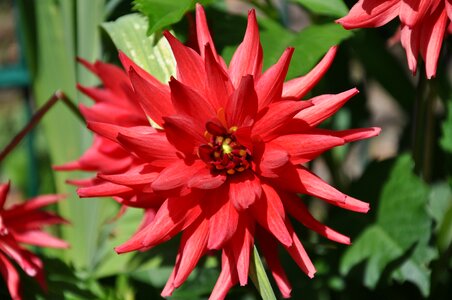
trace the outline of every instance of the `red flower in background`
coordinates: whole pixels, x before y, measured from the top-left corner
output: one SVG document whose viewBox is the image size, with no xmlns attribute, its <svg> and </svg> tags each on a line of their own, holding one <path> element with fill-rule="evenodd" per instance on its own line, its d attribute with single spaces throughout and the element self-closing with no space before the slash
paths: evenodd
<svg viewBox="0 0 452 300">
<path fill-rule="evenodd" d="M 181 232 L 182 236 L 174 270 L 161 295 L 168 296 L 185 281 L 201 257 L 212 250 L 222 250 L 222 270 L 211 296 L 212 299 L 223 299 L 234 284 L 247 284 L 250 255 L 253 245 L 257 242 L 284 297 L 289 297 L 291 288 L 277 256 L 278 243 L 282 245 L 306 274 L 312 278 L 315 269 L 292 227 L 289 215 L 311 229 L 334 241 L 349 244 L 349 238 L 330 229 L 313 218 L 298 193 L 312 195 L 334 205 L 358 212 L 368 212 L 368 204 L 343 194 L 313 174 L 301 164 L 308 162 L 330 148 L 377 135 L 380 130 L 375 128 L 335 131 L 315 128 L 323 121 L 332 115 L 358 91 L 354 89 L 335 95 L 323 95 L 304 101 L 300 101 L 321 78 L 332 62 L 337 48 L 332 48 L 318 66 L 305 76 L 284 82 L 293 50 L 289 47 L 276 64 L 262 73 L 262 51 L 254 10 L 249 13 L 245 38 L 235 53 L 228 67 L 217 53 L 208 30 L 203 8 L 197 4 L 196 19 L 199 53 L 185 46 L 168 32 L 164 34 L 170 44 L 177 63 L 177 79 L 172 77 L 168 85 L 161 83 L 122 54 L 120 58 L 129 75 L 134 92 L 130 99 L 137 100 L 145 112 L 144 119 L 151 118 L 160 128 L 153 128 L 148 124 L 126 124 L 102 118 L 88 118 L 88 127 L 101 139 L 108 139 L 134 158 L 134 163 L 116 172 L 98 170 L 99 180 L 77 190 L 82 197 L 111 195 L 121 197 L 135 195 L 134 200 L 122 204 L 155 209 L 157 213 L 149 215 L 143 227 L 127 242 L 115 249 L 119 253 L 149 249 L 170 239 Z M 102 113 L 114 118 L 116 110 L 112 108 Z M 107 91 L 113 91 L 103 79 Z M 90 150 L 98 151 L 95 144 Z"/>
<path fill-rule="evenodd" d="M 348 15 L 336 21 L 341 24 L 347 29 L 370 27 L 378 27 L 386 24 L 398 16 L 401 23 L 401 34 L 400 36 L 402 44 L 405 49 L 410 70 L 415 74 L 417 67 L 417 59 L 420 54 L 425 62 L 426 74 L 429 79 L 436 75 L 437 65 L 443 39 L 446 33 L 448 19 L 452 20 L 452 1 L 448 0 L 361 0 L 353 6 Z"/>
<path fill-rule="evenodd" d="M 63 248 L 70 246 L 64 241 L 54 237 L 42 230 L 44 226 L 56 224 L 67 223 L 64 219 L 52 213 L 39 210 L 40 208 L 54 203 L 63 198 L 58 195 L 45 195 L 34 198 L 24 203 L 14 205 L 8 209 L 4 208 L 10 185 L 7 183 L 0 185 L 0 270 L 2 275 L 5 280 L 11 296 L 13 300 L 21 299 L 19 274 L 10 260 L 14 261 L 28 275 L 35 278 L 42 288 L 46 288 L 43 270 L 43 265 L 41 259 L 21 245 L 24 244 L 42 247 Z"/>
</svg>

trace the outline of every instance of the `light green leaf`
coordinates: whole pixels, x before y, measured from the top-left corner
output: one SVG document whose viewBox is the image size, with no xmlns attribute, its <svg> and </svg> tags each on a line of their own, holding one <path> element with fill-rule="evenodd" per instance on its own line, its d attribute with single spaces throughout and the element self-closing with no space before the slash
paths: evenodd
<svg viewBox="0 0 452 300">
<path fill-rule="evenodd" d="M 122 17 L 113 22 L 102 23 L 102 26 L 108 33 L 117 48 L 122 51 L 141 67 L 150 73 L 156 78 L 163 82 L 168 81 L 171 75 L 175 75 L 175 61 L 168 43 L 165 39 L 161 39 L 154 46 L 154 36 L 146 37 L 146 30 L 147 26 L 145 18 L 138 14 L 131 14 Z"/>
<path fill-rule="evenodd" d="M 192 0 L 180 0 L 176 1 L 160 0 L 134 0 L 135 8 L 145 15 L 148 18 L 149 26 L 147 33 L 150 35 L 180 21 L 186 12 L 193 9 L 196 2 L 203 4 L 211 3 L 211 0 L 196 1 Z"/>
<path fill-rule="evenodd" d="M 390 178 L 384 186 L 378 210 L 376 223 L 364 231 L 347 251 L 341 260 L 341 271 L 344 275 L 349 272 L 351 268 L 366 259 L 367 263 L 364 276 L 364 282 L 366 286 L 374 288 L 386 267 L 395 260 L 405 255 L 403 262 L 391 273 L 390 277 L 400 281 L 410 281 L 417 285 L 424 295 L 428 295 L 430 289 L 429 282 L 430 272 L 427 267 L 428 263 L 432 260 L 435 254 L 428 246 L 430 235 L 431 220 L 426 210 L 429 190 L 427 186 L 416 176 L 411 172 L 413 165 L 411 159 L 408 155 L 403 155 L 397 161 L 391 172 Z"/>
<path fill-rule="evenodd" d="M 262 299 L 266 300 L 277 299 L 274 293 L 261 260 L 258 252 L 256 246 L 254 246 L 254 250 L 250 262 L 249 275 L 251 279 L 256 287 L 262 298 Z"/>
<path fill-rule="evenodd" d="M 300 4 L 312 12 L 316 14 L 334 17 L 340 17 L 345 16 L 348 12 L 348 8 L 342 0 L 291 0 Z"/>
<path fill-rule="evenodd" d="M 449 99 L 448 103 L 447 104 L 447 119 L 443 122 L 442 127 L 442 137 L 440 141 L 440 144 L 444 150 L 450 152 L 448 153 L 452 153 L 452 99 Z"/>
</svg>

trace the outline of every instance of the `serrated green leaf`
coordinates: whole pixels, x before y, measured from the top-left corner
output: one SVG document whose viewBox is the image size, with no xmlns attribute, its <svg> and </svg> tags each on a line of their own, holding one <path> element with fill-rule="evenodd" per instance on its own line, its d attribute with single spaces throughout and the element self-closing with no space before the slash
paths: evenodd
<svg viewBox="0 0 452 300">
<path fill-rule="evenodd" d="M 149 27 L 147 31 L 148 35 L 150 35 L 180 21 L 186 12 L 193 9 L 196 2 L 203 4 L 211 3 L 211 0 L 198 1 L 190 0 L 180 0 L 176 1 L 160 0 L 135 0 L 134 2 L 136 10 L 138 10 L 148 18 Z"/>
<path fill-rule="evenodd" d="M 300 4 L 304 7 L 316 14 L 334 17 L 342 17 L 348 13 L 348 8 L 342 0 L 291 0 Z"/>
<path fill-rule="evenodd" d="M 412 173 L 413 162 L 408 155 L 403 155 L 397 161 L 391 172 L 389 179 L 383 189 L 377 214 L 377 220 L 375 224 L 366 229 L 346 252 L 341 261 L 341 271 L 344 275 L 349 272 L 351 268 L 362 261 L 367 259 L 367 264 L 364 276 L 364 282 L 366 286 L 374 288 L 386 267 L 395 260 L 407 255 L 399 266 L 391 272 L 391 277 L 400 281 L 410 281 L 417 285 L 424 295 L 428 295 L 430 287 L 428 278 L 430 274 L 427 266 L 435 254 L 428 246 L 430 235 L 431 220 L 426 210 L 429 189 L 419 178 Z"/>
<path fill-rule="evenodd" d="M 452 99 L 450 99 L 447 104 L 447 119 L 443 122 L 442 127 L 442 137 L 440 141 L 440 144 L 442 148 L 450 153 L 452 153 Z"/>
<path fill-rule="evenodd" d="M 113 22 L 107 22 L 102 24 L 103 28 L 107 31 L 113 42 L 118 49 L 122 51 L 141 67 L 152 74 L 156 78 L 163 82 L 168 81 L 171 75 L 175 75 L 175 61 L 168 43 L 165 39 L 160 39 L 156 45 L 154 42 L 155 36 L 147 37 L 146 32 L 147 25 L 145 18 L 137 14 L 130 14 L 120 18 Z"/>
<path fill-rule="evenodd" d="M 259 293 L 264 300 L 276 300 L 276 297 L 274 293 L 271 285 L 257 250 L 256 246 L 254 246 L 254 250 L 251 258 L 249 271 L 249 275 Z"/>
</svg>

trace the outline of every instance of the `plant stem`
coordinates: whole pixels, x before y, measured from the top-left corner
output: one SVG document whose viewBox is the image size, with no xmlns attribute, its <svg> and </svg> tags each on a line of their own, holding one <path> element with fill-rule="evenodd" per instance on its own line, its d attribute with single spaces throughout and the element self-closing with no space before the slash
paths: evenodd
<svg viewBox="0 0 452 300">
<path fill-rule="evenodd" d="M 35 113 L 27 124 L 11 141 L 0 153 L 0 162 L 2 162 L 6 157 L 21 141 L 37 124 L 48 111 L 60 100 L 61 100 L 84 122 L 84 120 L 77 108 L 67 97 L 61 90 L 57 90 L 41 108 Z"/>
</svg>

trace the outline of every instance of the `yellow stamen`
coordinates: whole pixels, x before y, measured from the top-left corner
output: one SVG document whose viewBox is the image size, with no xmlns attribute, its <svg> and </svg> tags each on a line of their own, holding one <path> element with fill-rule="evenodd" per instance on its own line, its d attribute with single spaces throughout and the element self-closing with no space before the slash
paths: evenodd
<svg viewBox="0 0 452 300">
<path fill-rule="evenodd" d="M 232 133 L 236 131 L 237 131 L 238 127 L 236 126 L 232 126 L 229 130 L 230 133 Z"/>
<path fill-rule="evenodd" d="M 239 151 L 239 155 L 243 157 L 244 156 L 246 156 L 247 152 L 246 154 L 246 150 L 242 149 Z"/>
<path fill-rule="evenodd" d="M 227 170 L 227 172 L 229 175 L 233 175 L 235 172 L 235 170 L 234 169 L 231 169 Z"/>
<path fill-rule="evenodd" d="M 242 172 L 246 169 L 244 167 L 240 167 L 236 169 L 238 172 Z"/>
<path fill-rule="evenodd" d="M 222 145 L 222 147 L 223 153 L 227 154 L 231 153 L 233 149 L 230 145 L 225 142 Z"/>
<path fill-rule="evenodd" d="M 220 153 L 216 151 L 214 153 L 214 157 L 217 158 L 221 157 L 220 156 Z"/>
</svg>

